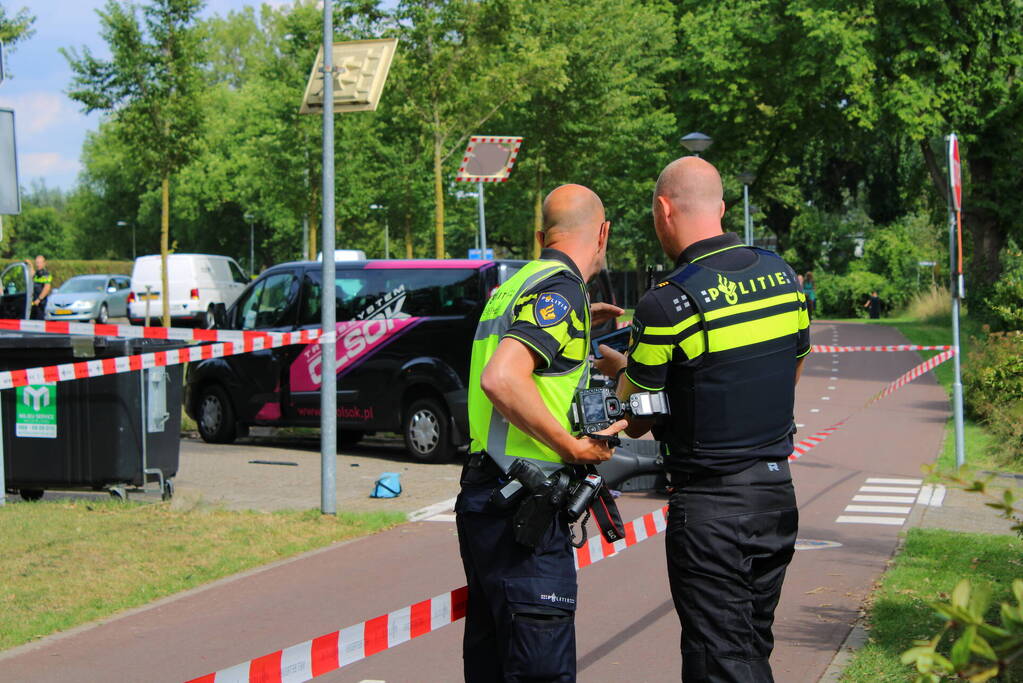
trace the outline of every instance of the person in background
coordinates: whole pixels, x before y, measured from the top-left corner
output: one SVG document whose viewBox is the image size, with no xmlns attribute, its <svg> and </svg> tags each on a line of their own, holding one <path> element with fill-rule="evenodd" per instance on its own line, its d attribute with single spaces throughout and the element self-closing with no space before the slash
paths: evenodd
<svg viewBox="0 0 1023 683">
<path fill-rule="evenodd" d="M 47 299 L 52 289 L 52 276 L 46 268 L 46 258 L 42 255 L 35 256 L 33 279 L 32 308 L 31 309 L 30 319 L 37 320 L 44 320 Z M 31 267 L 33 266 L 32 262 L 26 259 L 26 263 Z"/>
<path fill-rule="evenodd" d="M 816 305 L 817 297 L 815 289 L 814 279 L 812 271 L 807 271 L 803 278 L 803 290 L 806 300 L 808 313 L 812 320 L 816 314 Z"/>
<path fill-rule="evenodd" d="M 879 319 L 881 312 L 881 301 L 877 291 L 872 291 L 867 302 L 865 302 L 864 307 L 869 309 L 869 315 L 870 319 Z"/>
</svg>

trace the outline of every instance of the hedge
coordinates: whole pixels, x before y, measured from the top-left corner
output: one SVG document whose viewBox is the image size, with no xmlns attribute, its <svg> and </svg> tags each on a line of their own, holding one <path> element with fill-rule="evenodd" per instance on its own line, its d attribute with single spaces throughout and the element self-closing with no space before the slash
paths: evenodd
<svg viewBox="0 0 1023 683">
<path fill-rule="evenodd" d="M 58 287 L 72 277 L 79 275 L 92 274 L 118 274 L 131 275 L 133 261 L 97 260 L 64 260 L 54 259 L 47 261 L 47 268 L 53 277 L 53 286 Z M 8 265 L 9 261 L 4 266 Z"/>
</svg>

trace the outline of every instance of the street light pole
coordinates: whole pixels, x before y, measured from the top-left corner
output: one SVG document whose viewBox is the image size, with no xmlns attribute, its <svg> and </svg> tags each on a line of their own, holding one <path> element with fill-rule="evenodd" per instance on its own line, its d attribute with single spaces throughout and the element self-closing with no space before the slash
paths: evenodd
<svg viewBox="0 0 1023 683">
<path fill-rule="evenodd" d="M 131 226 L 132 230 L 132 259 L 135 260 L 136 258 L 136 249 L 135 230 L 135 226 L 133 222 Z M 116 224 L 119 227 L 126 227 L 128 224 L 125 220 L 118 220 Z"/>
<path fill-rule="evenodd" d="M 254 260 L 254 214 L 247 212 L 244 215 L 244 219 L 249 226 L 250 230 L 250 257 L 249 261 L 250 271 L 250 278 L 256 275 Z"/>
<path fill-rule="evenodd" d="M 479 233 L 480 251 L 480 259 L 485 258 L 486 254 L 486 230 L 485 213 L 484 190 L 484 185 L 482 181 L 477 181 L 477 188 Z"/>
<path fill-rule="evenodd" d="M 336 299 L 334 295 L 336 275 L 335 252 L 336 241 L 335 232 L 334 99 L 333 35 L 332 0 L 323 3 L 323 77 L 322 154 L 322 254 L 321 355 L 321 386 L 320 399 L 321 421 L 321 513 L 332 515 L 336 514 L 337 408 L 336 347 Z"/>
<path fill-rule="evenodd" d="M 749 187 L 755 180 L 755 175 L 749 171 L 745 171 L 738 176 L 739 180 L 743 183 L 744 209 L 744 243 L 752 246 L 753 242 L 753 233 L 752 224 L 749 201 Z"/>
</svg>

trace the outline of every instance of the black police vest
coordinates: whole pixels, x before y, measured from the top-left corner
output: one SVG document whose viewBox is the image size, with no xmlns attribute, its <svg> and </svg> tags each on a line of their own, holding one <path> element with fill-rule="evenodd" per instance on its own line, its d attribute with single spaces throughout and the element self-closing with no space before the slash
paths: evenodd
<svg viewBox="0 0 1023 683">
<path fill-rule="evenodd" d="M 666 385 L 672 416 L 655 434 L 668 445 L 667 465 L 697 454 L 701 460 L 761 453 L 785 447 L 783 443 L 794 431 L 793 413 L 799 306 L 797 287 L 788 265 L 773 252 L 752 248 L 759 258 L 753 265 L 742 271 L 719 271 L 691 262 L 672 273 L 666 280 L 683 291 L 701 316 L 703 353 L 696 359 L 670 363 Z"/>
</svg>

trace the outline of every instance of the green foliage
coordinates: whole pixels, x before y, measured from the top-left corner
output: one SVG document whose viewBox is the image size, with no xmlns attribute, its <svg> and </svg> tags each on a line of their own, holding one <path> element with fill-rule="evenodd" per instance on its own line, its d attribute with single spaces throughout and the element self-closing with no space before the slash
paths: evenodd
<svg viewBox="0 0 1023 683">
<path fill-rule="evenodd" d="M 997 461 L 1017 467 L 1023 464 L 1023 332 L 993 333 L 987 336 L 983 344 L 977 344 L 967 357 L 963 371 L 964 403 L 968 414 L 983 422 L 993 436 L 991 451 Z"/>
<path fill-rule="evenodd" d="M 71 221 L 66 209 L 67 197 L 61 190 L 47 187 L 43 181 L 35 181 L 28 190 L 22 189 L 22 213 L 4 219 L 3 240 L 0 244 L 0 258 L 31 258 L 41 253 L 49 258 L 60 258 L 75 255 L 71 239 Z"/>
<path fill-rule="evenodd" d="M 1013 330 L 1023 330 L 1023 252 L 1014 240 L 1010 240 L 1001 253 L 1002 275 L 994 284 L 986 301 L 987 307 L 995 318 L 1000 329 Z"/>
<path fill-rule="evenodd" d="M 35 32 L 34 25 L 36 18 L 27 8 L 22 8 L 12 15 L 8 15 L 8 10 L 0 4 L 0 39 L 7 50 L 12 51 L 17 44 L 33 36 Z"/>
<path fill-rule="evenodd" d="M 949 677 L 981 683 L 1002 675 L 1002 680 L 1020 680 L 1011 672 L 1020 673 L 1012 664 L 1023 655 L 1023 580 L 1016 578 L 1011 582 L 1011 592 L 1016 604 L 1001 602 L 997 620 L 991 610 L 992 590 L 990 585 L 961 578 L 948 599 L 929 603 L 945 621 L 940 631 L 929 639 L 917 641 L 916 646 L 905 651 L 900 658 L 904 664 L 913 664 L 918 673 L 916 683 L 936 683 Z M 990 480 L 970 480 L 954 475 L 944 475 L 943 479 L 947 484 L 988 498 L 987 506 L 997 511 L 1000 516 L 1013 524 L 1012 529 L 1023 539 L 1023 511 L 1011 489 L 992 489 Z M 948 655 L 937 650 L 949 634 Z"/>
<path fill-rule="evenodd" d="M 133 261 L 97 260 L 88 260 L 48 259 L 47 268 L 53 276 L 55 287 L 59 287 L 71 277 L 89 274 L 117 274 L 130 275 L 132 271 Z"/>
<path fill-rule="evenodd" d="M 818 300 L 818 315 L 832 317 L 864 317 L 868 314 L 862 307 L 872 291 L 878 291 L 882 293 L 881 297 L 884 302 L 888 283 L 882 275 L 860 270 L 855 270 L 843 275 L 834 275 L 824 272 L 815 273 L 816 289 Z"/>
</svg>

